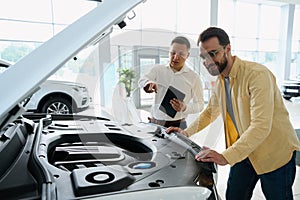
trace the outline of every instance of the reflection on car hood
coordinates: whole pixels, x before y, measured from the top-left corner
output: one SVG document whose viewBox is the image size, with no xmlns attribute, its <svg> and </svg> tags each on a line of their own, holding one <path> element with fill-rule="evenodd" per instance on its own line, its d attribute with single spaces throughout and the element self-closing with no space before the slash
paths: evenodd
<svg viewBox="0 0 300 200">
<path fill-rule="evenodd" d="M 2 59 L 0 59 L 0 65 L 1 67 L 5 67 L 8 68 L 11 64 L 11 63 Z"/>
<path fill-rule="evenodd" d="M 0 98 L 0 129 L 23 113 L 20 107 L 22 107 L 21 102 L 25 99 L 30 96 L 38 89 L 39 85 L 47 79 L 77 53 L 88 45 L 100 40 L 113 30 L 111 26 L 122 23 L 127 13 L 144 0 L 128 0 L 124 1 L 114 0 L 110 0 L 99 4 L 99 6 L 69 26 L 45 43 L 36 49 L 31 53 L 9 68 L 0 75 L 0 91 L 5 93 L 5 98 Z M 14 84 L 17 82 L 21 84 Z"/>
<path fill-rule="evenodd" d="M 76 86 L 85 87 L 84 85 L 80 83 L 67 81 L 55 80 L 47 80 L 44 82 L 47 82 L 47 84 L 57 84 L 61 85 L 61 84 L 65 85 Z"/>
</svg>

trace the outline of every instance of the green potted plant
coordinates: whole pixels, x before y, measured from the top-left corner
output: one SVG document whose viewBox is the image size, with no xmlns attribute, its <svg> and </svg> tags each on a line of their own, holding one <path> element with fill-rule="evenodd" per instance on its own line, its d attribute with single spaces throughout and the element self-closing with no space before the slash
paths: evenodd
<svg viewBox="0 0 300 200">
<path fill-rule="evenodd" d="M 124 83 L 127 95 L 127 97 L 130 97 L 131 93 L 131 91 L 133 91 L 134 90 L 133 85 L 133 81 L 135 77 L 136 79 L 136 73 L 133 69 L 127 68 L 118 68 L 117 70 L 119 73 L 119 81 L 120 83 Z"/>
</svg>

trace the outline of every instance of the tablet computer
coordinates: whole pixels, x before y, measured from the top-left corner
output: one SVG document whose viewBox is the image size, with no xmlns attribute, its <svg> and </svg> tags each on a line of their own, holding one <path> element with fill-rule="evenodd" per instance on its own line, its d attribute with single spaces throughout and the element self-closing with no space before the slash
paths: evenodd
<svg viewBox="0 0 300 200">
<path fill-rule="evenodd" d="M 172 105 L 170 104 L 170 100 L 174 98 L 178 99 L 179 100 L 183 101 L 185 94 L 179 90 L 173 87 L 174 86 L 169 86 L 160 106 L 159 109 L 160 110 L 165 113 L 169 116 L 173 118 L 174 118 L 177 112 L 177 111 L 173 109 Z"/>
</svg>

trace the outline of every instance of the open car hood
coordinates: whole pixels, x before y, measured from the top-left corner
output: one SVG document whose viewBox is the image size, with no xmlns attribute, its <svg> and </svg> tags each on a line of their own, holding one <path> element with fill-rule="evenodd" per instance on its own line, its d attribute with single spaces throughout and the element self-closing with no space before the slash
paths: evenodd
<svg viewBox="0 0 300 200">
<path fill-rule="evenodd" d="M 5 97 L 0 99 L 0 195 L 6 199 L 43 199 L 47 200 L 60 199 L 131 200 L 146 199 L 200 199 L 219 200 L 216 188 L 217 169 L 215 163 L 205 163 L 196 161 L 195 156 L 202 148 L 185 136 L 176 132 L 169 134 L 165 133 L 165 128 L 155 124 L 141 122 L 134 124 L 116 122 L 106 118 L 96 116 L 47 114 L 22 114 L 26 99 L 36 91 L 42 83 L 82 49 L 100 40 L 112 31 L 112 25 L 124 26 L 123 20 L 126 14 L 144 0 L 104 0 L 100 5 L 48 41 L 0 75 L 0 90 L 5 92 Z"/>
<path fill-rule="evenodd" d="M 97 42 L 103 38 L 112 31 L 112 26 L 118 25 L 122 28 L 126 14 L 139 4 L 146 0 L 128 0 L 124 1 L 114 0 L 109 0 L 103 2 L 96 8 L 69 26 L 28 55 L 12 66 L 0 75 L 0 91 L 5 94 L 5 98 L 0 98 L 0 129 L 15 119 L 22 114 L 24 111 L 22 104 L 26 103 L 25 99 L 31 96 L 38 89 L 40 84 L 53 74 L 78 52 L 89 45 Z M 31 72 L 29 77 L 29 72 Z"/>
</svg>

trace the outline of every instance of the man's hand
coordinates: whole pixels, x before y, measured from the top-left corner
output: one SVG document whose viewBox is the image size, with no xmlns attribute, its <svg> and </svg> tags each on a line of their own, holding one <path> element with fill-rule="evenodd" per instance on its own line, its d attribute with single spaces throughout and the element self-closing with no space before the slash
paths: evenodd
<svg viewBox="0 0 300 200">
<path fill-rule="evenodd" d="M 209 148 L 204 146 L 202 151 L 199 152 L 195 157 L 195 158 L 197 161 L 208 162 L 214 162 L 219 165 L 227 165 L 228 163 L 227 161 L 222 154 L 220 154 L 217 152 Z"/>
<path fill-rule="evenodd" d="M 157 93 L 157 90 L 158 88 L 156 83 L 149 83 L 144 87 L 144 91 L 147 93 L 153 93 L 153 92 Z"/>
<path fill-rule="evenodd" d="M 173 132 L 178 132 L 188 137 L 188 135 L 185 131 L 178 127 L 176 127 L 170 126 L 172 127 L 168 127 L 166 130 L 166 133 L 169 134 Z"/>
<path fill-rule="evenodd" d="M 186 107 L 185 103 L 175 98 L 174 97 L 171 101 L 170 99 L 170 104 L 172 105 L 173 109 L 177 111 L 178 112 L 185 111 Z"/>
</svg>

